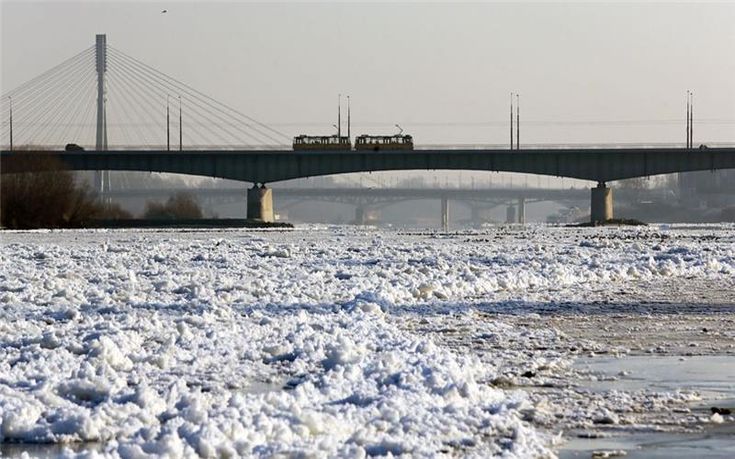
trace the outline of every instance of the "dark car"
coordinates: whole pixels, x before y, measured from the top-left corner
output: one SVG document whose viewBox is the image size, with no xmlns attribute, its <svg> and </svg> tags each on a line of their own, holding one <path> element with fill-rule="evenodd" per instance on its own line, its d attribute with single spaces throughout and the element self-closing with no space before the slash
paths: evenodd
<svg viewBox="0 0 735 459">
<path fill-rule="evenodd" d="M 73 143 L 70 143 L 65 146 L 65 151 L 84 151 L 84 148 L 78 145 Z"/>
</svg>

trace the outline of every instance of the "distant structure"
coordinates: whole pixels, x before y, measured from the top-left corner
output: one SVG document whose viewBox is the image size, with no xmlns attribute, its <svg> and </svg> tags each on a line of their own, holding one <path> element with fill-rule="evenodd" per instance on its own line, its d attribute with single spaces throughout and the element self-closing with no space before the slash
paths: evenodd
<svg viewBox="0 0 735 459">
<path fill-rule="evenodd" d="M 106 34 L 98 34 L 96 37 L 95 56 L 96 60 L 97 85 L 96 143 L 96 151 L 108 151 L 108 146 L 107 124 L 106 111 L 105 77 L 107 70 L 107 55 Z M 99 196 L 104 197 L 109 190 L 110 175 L 109 171 L 95 171 L 94 181 L 95 183 L 95 190 Z"/>
</svg>

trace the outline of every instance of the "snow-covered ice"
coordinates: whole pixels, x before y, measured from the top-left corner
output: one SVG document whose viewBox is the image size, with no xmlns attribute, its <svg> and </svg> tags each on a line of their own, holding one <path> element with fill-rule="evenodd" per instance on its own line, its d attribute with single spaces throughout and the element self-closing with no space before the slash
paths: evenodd
<svg viewBox="0 0 735 459">
<path fill-rule="evenodd" d="M 374 455 L 552 457 L 558 440 L 555 419 L 574 419 L 574 427 L 625 423 L 626 417 L 614 408 L 655 402 L 666 406 L 690 400 L 691 393 L 591 395 L 584 404 L 576 391 L 565 389 L 546 395 L 521 389 L 531 379 L 538 385 L 563 386 L 574 358 L 588 343 L 574 343 L 557 328 L 523 327 L 493 313 L 526 311 L 522 319 L 532 322 L 545 307 L 561 311 L 568 300 L 583 310 L 589 301 L 623 303 L 645 293 L 634 286 L 689 279 L 725 282 L 735 277 L 735 226 L 704 226 L 693 229 L 662 228 L 572 229 L 546 227 L 503 228 L 449 235 L 323 227 L 291 231 L 75 231 L 3 232 L 0 259 L 0 443 L 95 443 L 102 454 L 121 457 L 172 456 L 316 456 L 364 457 Z"/>
</svg>

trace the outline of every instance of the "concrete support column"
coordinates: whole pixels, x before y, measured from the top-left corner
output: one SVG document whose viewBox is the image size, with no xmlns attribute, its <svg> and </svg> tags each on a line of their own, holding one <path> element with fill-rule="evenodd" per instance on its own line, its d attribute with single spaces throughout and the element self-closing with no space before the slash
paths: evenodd
<svg viewBox="0 0 735 459">
<path fill-rule="evenodd" d="M 512 205 L 508 205 L 506 209 L 506 224 L 514 224 L 516 221 L 516 207 Z"/>
<path fill-rule="evenodd" d="M 268 188 L 263 184 L 259 185 L 256 183 L 252 188 L 248 190 L 247 197 L 247 218 L 250 219 L 266 222 L 274 222 L 273 199 L 272 190 Z"/>
<path fill-rule="evenodd" d="M 526 198 L 522 197 L 518 199 L 518 223 L 521 224 L 525 224 L 525 199 Z"/>
<path fill-rule="evenodd" d="M 613 202 L 612 189 L 608 188 L 604 182 L 598 182 L 597 186 L 591 189 L 591 222 L 603 222 L 613 218 Z"/>
<path fill-rule="evenodd" d="M 442 228 L 444 232 L 448 231 L 449 218 L 448 199 L 444 196 L 441 201 L 441 216 Z"/>
<path fill-rule="evenodd" d="M 471 210 L 471 223 L 476 226 L 480 226 L 483 222 L 481 214 L 481 210 L 480 208 L 476 206 L 472 206 L 470 210 Z"/>
<path fill-rule="evenodd" d="M 366 211 L 365 206 L 361 205 L 358 205 L 355 209 L 355 224 L 358 225 L 365 225 L 366 221 Z"/>
</svg>

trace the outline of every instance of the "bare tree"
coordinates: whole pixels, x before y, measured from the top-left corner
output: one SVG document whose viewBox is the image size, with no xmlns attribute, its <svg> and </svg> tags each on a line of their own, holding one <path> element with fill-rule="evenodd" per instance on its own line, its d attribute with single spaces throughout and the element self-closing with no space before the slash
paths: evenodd
<svg viewBox="0 0 735 459">
<path fill-rule="evenodd" d="M 621 180 L 616 183 L 618 188 L 624 189 L 637 190 L 645 190 L 650 188 L 650 183 L 648 177 L 638 177 L 634 178 Z"/>
<path fill-rule="evenodd" d="M 131 216 L 117 205 L 103 205 L 86 184 L 77 184 L 73 175 L 57 157 L 46 155 L 36 155 L 29 153 L 3 159 L 2 166 L 6 171 L 24 171 L 4 174 L 0 180 L 0 225 L 9 228 L 20 229 L 43 228 L 65 228 L 82 227 L 90 224 L 93 220 L 103 218 L 123 218 Z"/>
<path fill-rule="evenodd" d="M 144 214 L 144 218 L 153 219 L 201 219 L 203 215 L 201 208 L 194 197 L 188 193 L 177 193 L 169 198 L 166 203 L 147 202 Z"/>
<path fill-rule="evenodd" d="M 3 225 L 10 228 L 31 228 L 71 226 L 84 216 L 85 208 L 88 207 L 86 191 L 77 189 L 72 174 L 64 169 L 63 164 L 53 157 L 40 157 L 29 155 L 6 159 L 2 166 L 11 170 L 24 170 L 29 172 L 2 175 L 1 192 L 1 217 Z"/>
</svg>

